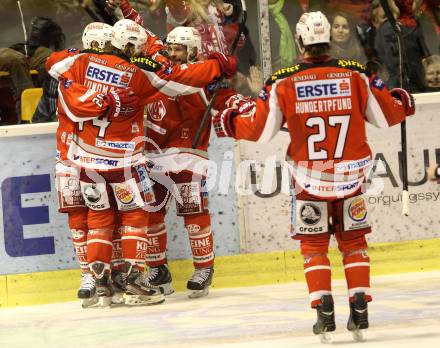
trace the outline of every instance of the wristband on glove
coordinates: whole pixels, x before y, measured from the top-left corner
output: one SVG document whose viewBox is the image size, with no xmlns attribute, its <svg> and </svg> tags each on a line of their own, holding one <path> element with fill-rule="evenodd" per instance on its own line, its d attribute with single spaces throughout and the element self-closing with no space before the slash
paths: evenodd
<svg viewBox="0 0 440 348">
<path fill-rule="evenodd" d="M 415 104 L 413 96 L 404 89 L 400 88 L 394 88 L 390 90 L 390 94 L 396 99 L 400 101 L 404 109 L 406 116 L 409 116 L 414 115 L 415 111 Z"/>
<path fill-rule="evenodd" d="M 229 108 L 217 113 L 213 118 L 213 124 L 217 137 L 221 138 L 222 137 L 233 137 L 235 136 L 235 132 L 233 131 L 232 122 L 233 117 L 236 115 L 236 110 Z"/>
</svg>

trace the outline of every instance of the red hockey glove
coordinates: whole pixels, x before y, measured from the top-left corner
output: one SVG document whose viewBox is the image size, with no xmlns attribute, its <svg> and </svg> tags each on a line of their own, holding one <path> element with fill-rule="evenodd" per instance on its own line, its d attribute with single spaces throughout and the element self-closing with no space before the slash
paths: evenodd
<svg viewBox="0 0 440 348">
<path fill-rule="evenodd" d="M 400 101 L 405 111 L 406 116 L 410 116 L 415 114 L 415 104 L 413 96 L 404 89 L 400 88 L 394 88 L 390 90 L 391 95 L 396 99 Z"/>
<path fill-rule="evenodd" d="M 225 78 L 229 79 L 233 77 L 235 75 L 237 68 L 237 61 L 235 57 L 233 56 L 226 56 L 225 54 L 218 52 L 212 52 L 208 57 L 208 59 L 214 59 L 218 61 L 220 66 L 221 71 Z"/>
<path fill-rule="evenodd" d="M 250 97 L 246 97 L 240 94 L 235 94 L 228 98 L 228 99 L 225 104 L 229 108 L 231 108 L 236 109 L 236 113 L 240 115 L 240 117 L 253 117 L 255 114 L 256 108 L 256 104 L 254 100 Z"/>
<path fill-rule="evenodd" d="M 106 95 L 106 99 L 108 103 L 108 111 L 109 119 L 113 119 L 121 116 L 126 117 L 130 117 L 134 115 L 138 111 L 139 97 L 135 95 L 131 88 L 117 88 L 116 90 L 112 90 Z"/>
<path fill-rule="evenodd" d="M 221 138 L 222 137 L 234 137 L 235 133 L 232 126 L 232 119 L 236 114 L 238 110 L 231 108 L 227 108 L 222 111 L 218 112 L 213 118 L 213 124 L 217 137 Z"/>
</svg>

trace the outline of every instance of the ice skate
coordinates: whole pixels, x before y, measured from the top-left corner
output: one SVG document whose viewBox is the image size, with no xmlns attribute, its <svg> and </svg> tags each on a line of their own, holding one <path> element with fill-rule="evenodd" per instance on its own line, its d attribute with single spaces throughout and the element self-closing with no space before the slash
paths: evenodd
<svg viewBox="0 0 440 348">
<path fill-rule="evenodd" d="M 78 291 L 77 296 L 81 301 L 83 309 L 94 305 L 98 302 L 98 298 L 96 293 L 95 280 L 91 273 L 83 273 L 81 280 L 81 285 Z"/>
<path fill-rule="evenodd" d="M 112 303 L 115 304 L 123 304 L 124 302 L 124 294 L 126 290 L 127 277 L 127 273 L 122 270 L 113 270 L 111 274 L 112 286 L 114 294 L 113 293 L 112 299 Z"/>
<path fill-rule="evenodd" d="M 145 281 L 146 286 L 151 287 L 151 288 L 156 287 L 161 288 L 164 295 L 169 295 L 175 292 L 171 284 L 172 280 L 171 273 L 166 265 L 160 265 L 156 267 L 149 267 L 148 270 Z"/>
<path fill-rule="evenodd" d="M 132 306 L 143 305 L 151 305 L 163 303 L 165 300 L 165 296 L 162 288 L 156 287 L 151 287 L 147 280 L 148 275 L 140 272 L 137 268 L 132 268 L 127 280 L 127 285 L 125 295 L 124 293 L 125 304 Z"/>
<path fill-rule="evenodd" d="M 196 268 L 192 276 L 187 283 L 187 289 L 191 291 L 188 296 L 190 298 L 198 298 L 206 296 L 209 294 L 209 286 L 211 285 L 214 271 L 213 266 L 205 268 Z"/>
<path fill-rule="evenodd" d="M 105 264 L 101 262 L 96 262 L 91 265 L 91 269 L 95 278 L 96 292 L 98 299 L 97 307 L 110 307 L 113 294 L 114 293 L 109 279 L 109 272 L 105 268 Z"/>
<path fill-rule="evenodd" d="M 316 335 L 320 334 L 320 339 L 322 343 L 332 343 L 333 339 L 331 332 L 335 331 L 336 327 L 335 323 L 334 310 L 334 304 L 332 295 L 323 295 L 321 298 L 321 303 L 316 307 L 317 313 L 317 322 L 313 326 L 313 333 Z"/>
<path fill-rule="evenodd" d="M 366 330 L 369 326 L 368 317 L 368 303 L 365 298 L 365 293 L 356 293 L 354 296 L 354 300 L 350 304 L 350 316 L 347 325 L 347 329 L 352 332 L 353 338 L 356 341 L 360 342 L 365 341 L 365 334 Z"/>
</svg>

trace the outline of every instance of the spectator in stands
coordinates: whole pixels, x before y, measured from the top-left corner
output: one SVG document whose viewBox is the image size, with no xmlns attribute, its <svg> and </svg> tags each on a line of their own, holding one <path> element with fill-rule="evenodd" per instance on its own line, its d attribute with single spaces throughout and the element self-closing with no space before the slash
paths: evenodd
<svg viewBox="0 0 440 348">
<path fill-rule="evenodd" d="M 440 55 L 432 55 L 423 61 L 424 72 L 426 91 L 440 91 Z"/>
<path fill-rule="evenodd" d="M 29 71 L 30 69 L 27 57 L 25 55 L 10 48 L 0 48 L 0 71 L 2 75 L 0 78 L 0 91 L 1 95 L 0 102 L 0 124 L 16 124 L 19 122 L 20 108 L 20 98 L 21 94 L 24 89 L 33 87 L 32 79 Z"/>
<path fill-rule="evenodd" d="M 356 60 L 364 64 L 366 63 L 366 58 L 362 47 L 360 44 L 355 24 L 347 13 L 341 12 L 336 12 L 333 17 L 331 29 L 331 39 L 332 41 L 330 55 L 335 58 L 340 58 Z"/>
<path fill-rule="evenodd" d="M 52 51 L 64 48 L 65 37 L 61 27 L 50 18 L 42 17 L 34 17 L 31 21 L 30 30 L 28 34 L 29 38 L 26 43 L 19 43 L 7 48 L 0 49 L 0 69 L 9 73 L 9 77 L 0 86 L 4 86 L 8 83 L 7 87 L 12 90 L 12 95 L 4 95 L 0 103 L 1 113 L 5 119 L 1 122 L 7 124 L 15 124 L 20 123 L 21 108 L 20 101 L 22 91 L 27 88 L 38 87 L 44 87 L 49 84 L 50 78 L 45 70 L 45 61 Z M 30 74 L 30 70 L 37 70 L 38 76 L 33 80 Z M 49 97 L 44 89 L 42 100 Z M 15 105 L 15 108 L 10 108 L 11 105 Z M 51 96 L 56 99 L 56 94 Z M 51 111 L 54 115 L 55 110 Z"/>
<path fill-rule="evenodd" d="M 399 10 L 398 23 L 401 29 L 402 36 L 403 56 L 403 88 L 412 92 L 421 92 L 425 89 L 424 84 L 422 60 L 428 57 L 430 53 L 425 43 L 424 37 L 420 27 L 414 16 L 412 8 L 413 0 L 394 0 Z M 375 41 L 375 47 L 379 58 L 383 63 L 389 74 L 389 78 L 386 82 L 389 88 L 399 87 L 400 72 L 399 71 L 399 50 L 395 33 L 389 21 L 387 19 L 377 30 Z"/>
</svg>

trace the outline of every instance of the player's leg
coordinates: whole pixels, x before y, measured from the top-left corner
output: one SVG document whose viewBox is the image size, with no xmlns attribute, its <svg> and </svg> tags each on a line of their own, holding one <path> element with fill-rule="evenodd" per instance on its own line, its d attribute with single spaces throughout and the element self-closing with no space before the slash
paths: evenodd
<svg viewBox="0 0 440 348">
<path fill-rule="evenodd" d="M 167 234 L 165 222 L 165 209 L 162 209 L 156 212 L 149 212 L 148 217 L 149 217 L 148 221 L 147 236 L 148 243 L 146 261 L 148 267 L 147 280 L 150 287 L 158 287 L 162 289 L 165 295 L 172 294 L 174 291 L 171 284 L 172 280 L 171 274 L 168 268 L 167 263 L 166 251 L 167 245 Z M 155 184 L 156 187 L 159 184 Z"/>
<path fill-rule="evenodd" d="M 368 246 L 364 235 L 372 231 L 368 219 L 366 199 L 361 194 L 353 197 L 343 199 L 336 203 L 336 213 L 334 218 L 339 227 L 336 234 L 339 249 L 342 254 L 346 280 L 349 294 L 350 316 L 347 326 L 348 330 L 354 332 L 355 339 L 362 340 L 362 336 L 359 330 L 367 329 L 369 325 L 368 320 L 368 304 L 372 299 L 370 288 L 370 262 L 367 250 Z"/>
<path fill-rule="evenodd" d="M 213 238 L 211 227 L 211 222 L 208 203 L 208 193 L 205 189 L 206 185 L 206 177 L 189 171 L 183 171 L 173 176 L 180 195 L 176 201 L 176 209 L 177 215 L 183 217 L 185 226 L 187 230 L 191 249 L 193 257 L 193 262 L 195 269 L 193 274 L 187 283 L 190 298 L 196 298 L 208 295 L 214 272 L 214 261 Z"/>
<path fill-rule="evenodd" d="M 96 182 L 83 172 L 81 174 L 81 189 L 85 202 L 89 209 L 88 214 L 88 222 L 89 232 L 87 238 L 87 259 L 91 271 L 94 276 L 100 305 L 105 306 L 110 305 L 113 292 L 110 283 L 110 265 L 112 254 L 112 242 L 115 225 L 115 212 L 110 203 L 109 197 L 108 193 L 110 189 L 106 183 L 104 178 L 100 177 L 99 182 Z"/>
<path fill-rule="evenodd" d="M 211 220 L 209 212 L 206 210 L 205 212 L 198 214 L 194 214 L 184 215 L 185 228 L 187 229 L 191 249 L 193 257 L 193 262 L 195 270 L 192 276 L 187 283 L 187 288 L 190 292 L 188 297 L 193 298 L 202 297 L 208 295 L 210 286 L 212 282 L 214 271 L 214 262 L 213 237 L 211 229 Z"/>
<path fill-rule="evenodd" d="M 96 303 L 96 291 L 94 278 L 90 271 L 87 260 L 87 236 L 88 232 L 87 219 L 88 210 L 86 206 L 80 190 L 79 170 L 75 167 L 68 166 L 59 161 L 56 166 L 56 184 L 58 195 L 58 202 L 59 212 L 67 213 L 68 217 L 68 222 L 75 253 L 81 269 L 81 284 L 78 293 L 78 298 L 81 299 L 83 307 L 87 307 Z"/>
<path fill-rule="evenodd" d="M 110 186 L 111 185 L 120 216 L 121 248 L 124 261 L 124 267 L 123 271 L 126 277 L 126 290 L 125 294 L 126 304 L 132 305 L 160 303 L 164 301 L 163 293 L 157 289 L 151 289 L 145 286 L 145 276 L 144 274 L 148 242 L 147 234 L 148 218 L 147 212 L 145 208 L 146 204 L 150 203 L 151 197 L 149 190 L 142 182 L 146 171 L 145 167 L 139 166 L 131 169 L 131 178 L 125 177 L 125 173 L 113 173 Z"/>
<path fill-rule="evenodd" d="M 326 334 L 335 330 L 334 307 L 331 285 L 331 271 L 330 262 L 327 255 L 331 229 L 328 218 L 329 214 L 327 201 L 319 200 L 303 192 L 292 197 L 292 229 L 293 239 L 300 240 L 300 245 L 301 253 L 304 258 L 304 268 L 305 276 L 308 287 L 311 307 L 317 310 L 317 321 L 313 327 L 313 333 L 321 335 L 321 340 L 326 341 L 332 339 Z"/>
</svg>

